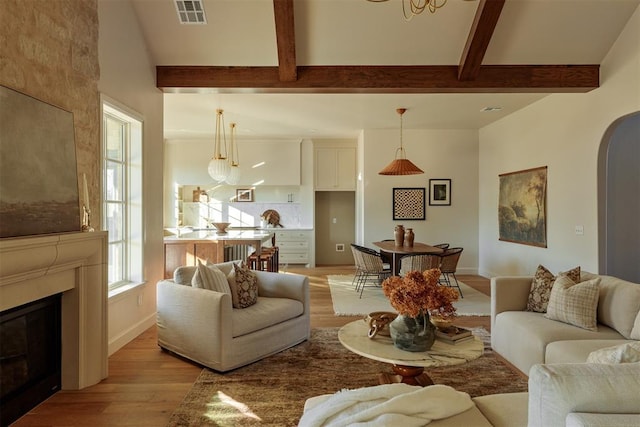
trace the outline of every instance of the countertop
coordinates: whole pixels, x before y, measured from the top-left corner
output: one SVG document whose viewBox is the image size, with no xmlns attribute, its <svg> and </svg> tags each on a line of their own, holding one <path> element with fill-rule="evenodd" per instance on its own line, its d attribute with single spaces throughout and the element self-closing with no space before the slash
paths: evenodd
<svg viewBox="0 0 640 427">
<path fill-rule="evenodd" d="M 274 234 L 273 229 L 267 230 L 248 229 L 238 230 L 229 229 L 226 233 L 219 233 L 214 229 L 209 230 L 202 230 L 186 232 L 179 235 L 165 236 L 164 239 L 165 242 L 177 241 L 200 240 L 222 241 L 229 240 L 258 240 L 265 241 L 271 238 Z"/>
</svg>

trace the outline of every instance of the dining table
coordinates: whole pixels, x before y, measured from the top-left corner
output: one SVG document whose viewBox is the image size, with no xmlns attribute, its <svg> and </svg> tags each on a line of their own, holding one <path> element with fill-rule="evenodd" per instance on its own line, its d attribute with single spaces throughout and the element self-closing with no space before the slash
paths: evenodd
<svg viewBox="0 0 640 427">
<path fill-rule="evenodd" d="M 441 248 L 429 245 L 425 243 L 418 242 L 414 242 L 413 246 L 396 245 L 394 240 L 382 240 L 384 241 L 373 242 L 373 244 L 379 248 L 381 252 L 390 254 L 392 259 L 391 267 L 392 275 L 396 276 L 399 275 L 400 265 L 400 261 L 402 257 L 407 255 L 430 254 L 439 254 L 445 251 Z"/>
</svg>

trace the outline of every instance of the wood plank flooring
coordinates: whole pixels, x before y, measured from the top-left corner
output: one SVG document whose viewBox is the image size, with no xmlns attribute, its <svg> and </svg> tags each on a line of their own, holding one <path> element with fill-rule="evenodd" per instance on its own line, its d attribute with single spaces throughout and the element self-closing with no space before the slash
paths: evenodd
<svg viewBox="0 0 640 427">
<path fill-rule="evenodd" d="M 109 358 L 109 377 L 97 385 L 78 391 L 60 391 L 15 423 L 15 427 L 32 426 L 44 427 L 52 426 L 165 426 L 174 410 L 180 403 L 195 381 L 203 367 L 164 352 L 157 346 L 157 329 L 153 326 Z M 289 272 L 304 274 L 310 277 L 311 327 L 338 327 L 361 317 L 334 316 L 330 293 L 326 279 L 328 274 L 354 274 L 353 266 L 331 266 L 311 269 L 299 268 L 289 268 Z M 489 280 L 480 276 L 458 275 L 459 280 L 488 295 L 490 290 Z M 482 326 L 490 330 L 490 317 L 460 317 L 457 323 L 463 326 Z"/>
</svg>

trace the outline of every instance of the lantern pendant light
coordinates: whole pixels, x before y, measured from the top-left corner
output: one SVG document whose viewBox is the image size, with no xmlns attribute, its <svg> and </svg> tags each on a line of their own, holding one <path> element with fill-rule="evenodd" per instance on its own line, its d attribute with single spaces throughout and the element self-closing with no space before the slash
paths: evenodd
<svg viewBox="0 0 640 427">
<path fill-rule="evenodd" d="M 230 172 L 230 167 L 226 157 L 227 151 L 226 140 L 226 136 L 224 132 L 224 126 L 223 109 L 216 109 L 216 122 L 214 140 L 214 154 L 208 165 L 208 173 L 213 179 L 219 182 L 223 182 L 228 176 Z M 223 156 L 222 150 L 224 150 L 224 154 Z"/>
<path fill-rule="evenodd" d="M 399 108 L 395 111 L 400 115 L 400 146 L 396 151 L 396 158 L 379 173 L 381 175 L 407 175 L 420 174 L 424 173 L 423 171 L 406 158 L 405 151 L 403 147 L 402 132 L 403 131 L 402 124 L 402 117 L 406 110 L 405 108 Z"/>
<path fill-rule="evenodd" d="M 237 144 L 235 139 L 235 135 L 236 123 L 230 123 L 230 138 L 229 161 L 230 171 L 226 179 L 226 183 L 231 185 L 235 185 L 239 183 L 240 179 L 239 160 Z"/>
</svg>

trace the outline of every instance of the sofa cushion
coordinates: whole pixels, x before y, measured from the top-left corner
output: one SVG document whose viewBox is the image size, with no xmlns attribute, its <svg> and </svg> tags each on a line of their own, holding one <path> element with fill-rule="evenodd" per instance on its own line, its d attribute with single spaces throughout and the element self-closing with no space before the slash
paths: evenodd
<svg viewBox="0 0 640 427">
<path fill-rule="evenodd" d="M 637 315 L 630 336 L 631 339 L 640 340 L 640 310 Z"/>
<path fill-rule="evenodd" d="M 233 270 L 227 277 L 231 290 L 233 307 L 240 309 L 248 307 L 256 303 L 258 296 L 258 288 L 257 277 L 255 273 L 249 269 L 238 265 L 234 265 Z"/>
<path fill-rule="evenodd" d="M 585 363 L 591 353 L 600 349 L 622 344 L 629 343 L 622 336 L 618 334 L 618 339 L 599 339 L 577 340 L 564 340 L 552 342 L 547 345 L 545 353 L 545 363 Z M 618 332 L 603 325 L 599 325 L 598 333 L 604 332 L 605 329 L 616 333 Z"/>
<path fill-rule="evenodd" d="M 618 332 L 608 327 L 601 325 L 596 332 L 580 328 L 564 323 L 548 319 L 541 313 L 522 311 L 510 311 L 497 314 L 492 327 L 492 344 L 494 349 L 519 369 L 526 374 L 534 363 L 545 363 L 545 354 L 547 345 L 556 341 L 565 340 L 624 339 Z"/>
<path fill-rule="evenodd" d="M 509 393 L 488 395 L 473 398 L 473 400 L 480 411 L 494 427 L 502 427 L 527 426 L 527 418 L 528 396 L 527 392 L 520 393 Z M 465 424 L 468 425 L 476 425 L 474 424 Z"/>
<path fill-rule="evenodd" d="M 562 275 L 555 280 L 551 293 L 547 310 L 545 317 L 556 320 L 593 331 L 597 331 L 597 309 L 599 293 L 599 286 L 600 278 L 597 278 L 576 284 L 570 277 Z"/>
<path fill-rule="evenodd" d="M 582 279 L 587 280 L 598 277 L 601 279 L 600 286 L 600 293 L 598 307 L 598 322 L 611 327 L 615 329 L 628 339 L 640 339 L 640 325 L 635 329 L 634 323 L 640 311 L 640 284 L 627 281 L 614 277 L 583 272 Z M 634 330 L 635 338 L 631 336 Z"/>
<path fill-rule="evenodd" d="M 635 341 L 596 350 L 590 353 L 587 359 L 587 363 L 629 363 L 640 362 L 640 342 L 635 342 Z"/>
<path fill-rule="evenodd" d="M 191 283 L 193 287 L 215 291 L 228 294 L 232 294 L 225 274 L 215 266 L 207 266 L 199 260 L 198 260 L 195 274 L 193 275 Z"/>
<path fill-rule="evenodd" d="M 256 303 L 244 309 L 232 309 L 232 335 L 234 338 L 240 336 L 280 323 L 303 314 L 304 308 L 302 302 L 296 300 L 285 298 L 274 298 L 258 297 Z"/>
<path fill-rule="evenodd" d="M 539 265 L 535 273 L 532 281 L 527 304 L 527 311 L 542 312 L 546 312 L 552 288 L 556 277 L 547 268 L 542 265 Z M 559 273 L 559 275 L 567 275 L 575 282 L 580 281 L 580 268 L 579 266 L 563 273 Z"/>
<path fill-rule="evenodd" d="M 572 412 L 609 413 L 635 414 L 640 413 L 640 364 L 634 363 L 614 365 L 604 364 L 576 363 L 578 364 L 548 364 L 532 366 L 529 377 L 529 393 L 528 420 L 530 426 L 564 426 L 567 415 Z"/>
<path fill-rule="evenodd" d="M 566 420 L 566 427 L 635 427 L 640 426 L 640 414 L 624 414 L 596 413 L 576 412 L 574 413 L 568 413 Z"/>
</svg>

